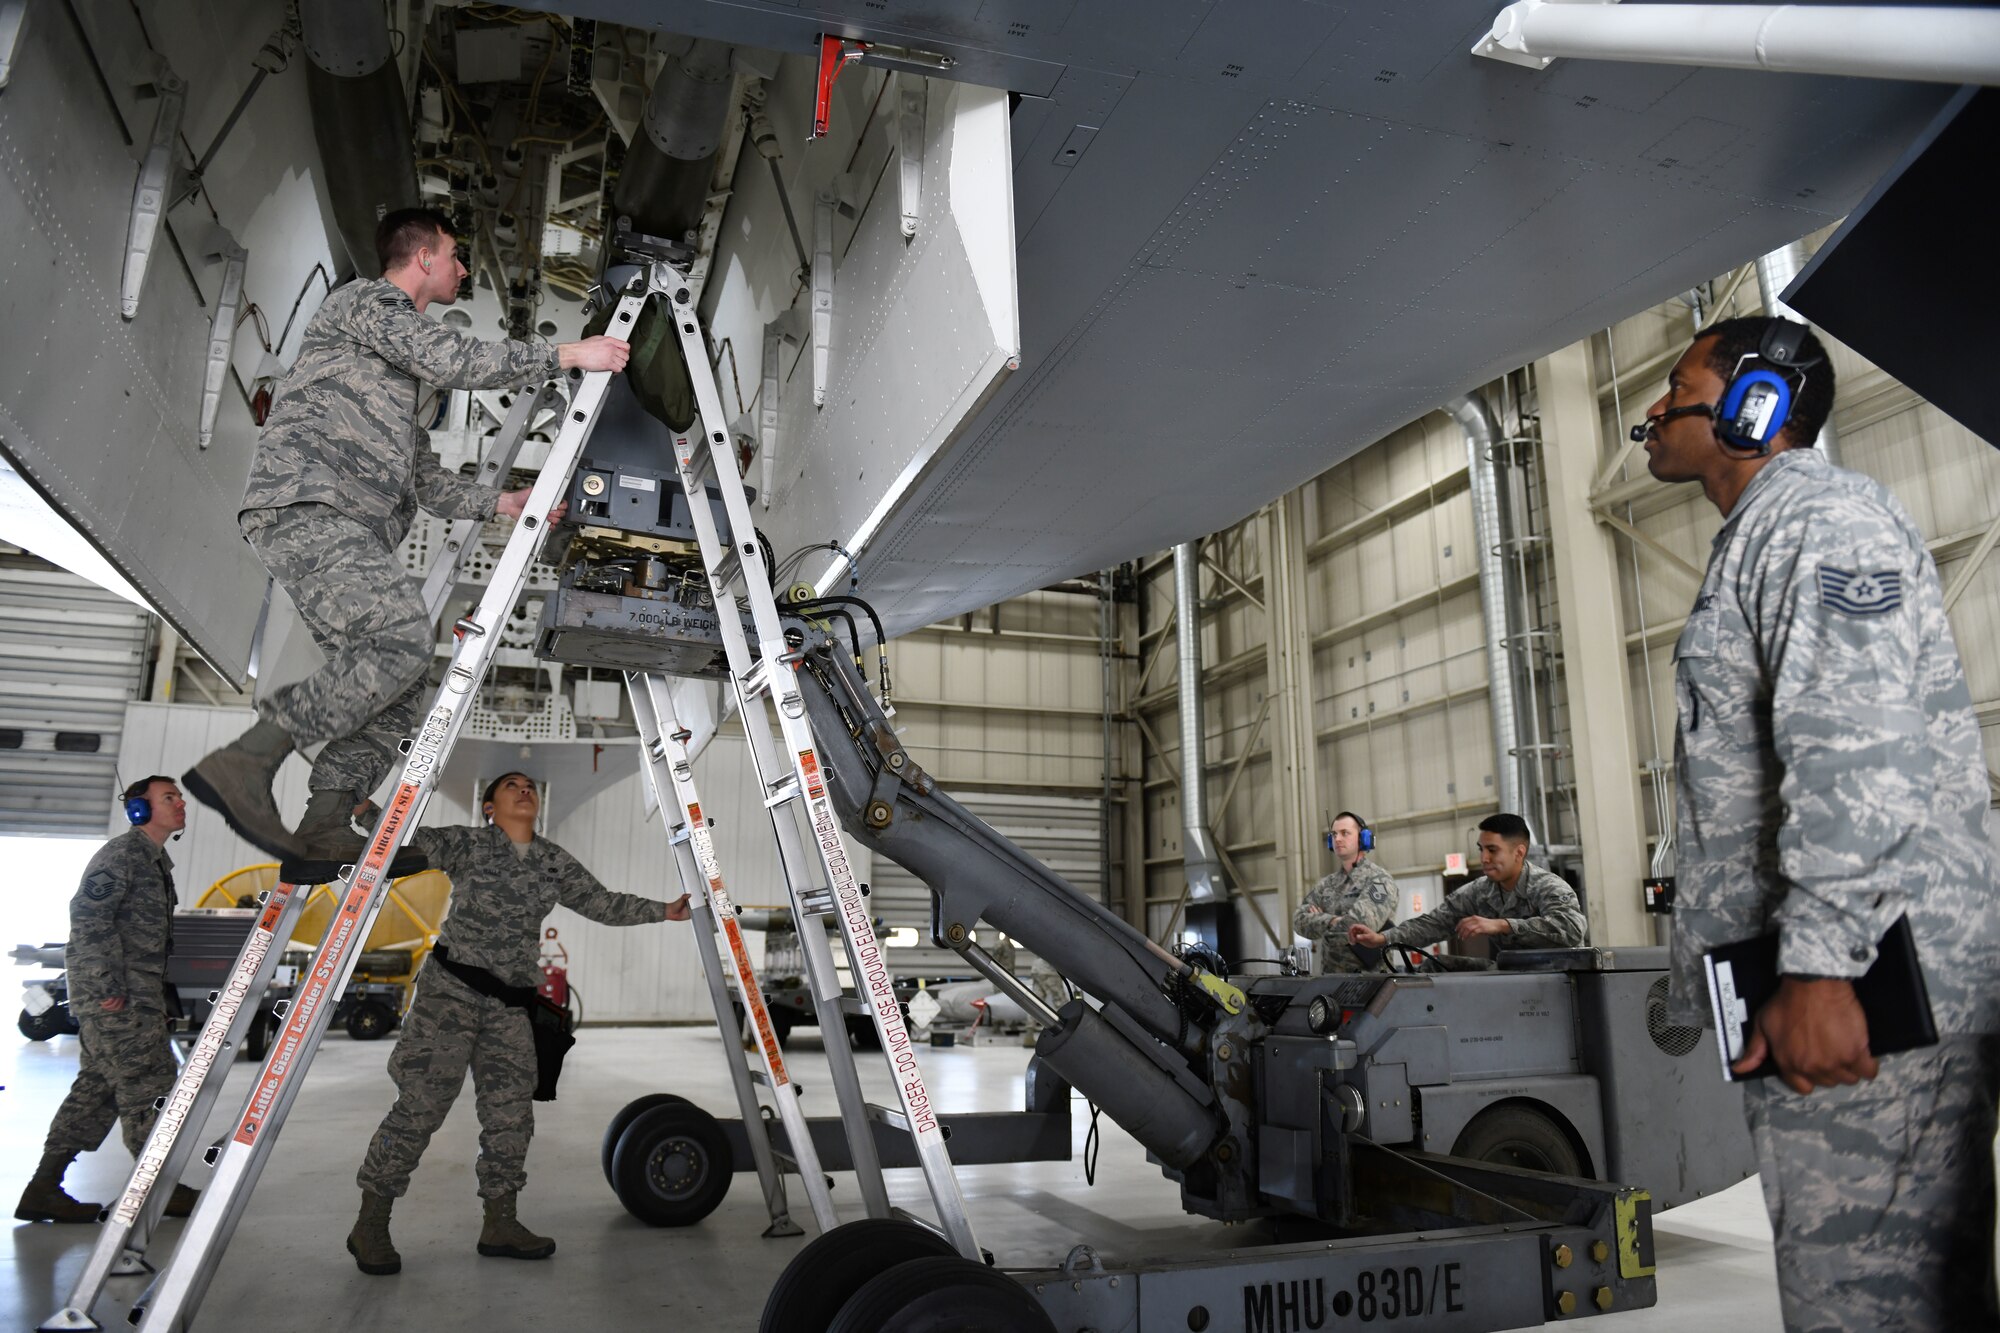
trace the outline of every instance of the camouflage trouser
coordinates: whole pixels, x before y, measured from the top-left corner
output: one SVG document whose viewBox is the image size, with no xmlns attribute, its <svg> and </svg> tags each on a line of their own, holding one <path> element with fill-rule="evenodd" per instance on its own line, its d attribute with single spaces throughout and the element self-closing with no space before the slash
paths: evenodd
<svg viewBox="0 0 2000 1333">
<path fill-rule="evenodd" d="M 80 1069 L 48 1132 L 45 1151 L 75 1154 L 97 1149 L 115 1120 L 122 1124 L 124 1143 L 136 1158 L 157 1116 L 155 1101 L 169 1092 L 176 1078 L 165 1016 L 162 1012 L 129 1008 L 116 1014 L 100 1011 L 76 1013 L 81 1047 Z"/>
<path fill-rule="evenodd" d="M 312 789 L 350 790 L 365 798 L 382 783 L 399 756 L 399 742 L 413 731 L 424 701 L 427 669 L 436 641 L 423 609 L 418 585 L 408 577 L 397 557 L 375 534 L 329 505 L 304 503 L 244 512 L 239 521 L 245 537 L 289 597 L 328 659 L 318 671 L 296 683 L 280 687 L 259 704 L 261 714 L 288 732 L 298 746 L 328 741 L 315 761 L 310 780 Z"/>
<path fill-rule="evenodd" d="M 1784 1325 L 1793 1333 L 1841 1330 L 2000 1330 L 2000 1305 L 1996 1305 L 1994 1144 L 2000 1099 L 2000 1036 L 1953 1036 L 1931 1049 L 1886 1057 L 1874 1081 L 1797 1096 L 1772 1077 L 1745 1085 L 1745 1103 L 1774 1234 Z"/>
<path fill-rule="evenodd" d="M 476 1167 L 479 1196 L 493 1198 L 519 1192 L 525 1185 L 525 1158 L 533 1130 L 532 1098 L 537 1076 L 535 1052 L 527 1012 L 474 992 L 435 965 L 425 967 L 388 1068 L 400 1095 L 370 1142 L 357 1178 L 364 1191 L 393 1198 L 404 1194 L 420 1157 L 461 1091 L 469 1066 L 474 1082 L 481 1148 Z"/>
</svg>

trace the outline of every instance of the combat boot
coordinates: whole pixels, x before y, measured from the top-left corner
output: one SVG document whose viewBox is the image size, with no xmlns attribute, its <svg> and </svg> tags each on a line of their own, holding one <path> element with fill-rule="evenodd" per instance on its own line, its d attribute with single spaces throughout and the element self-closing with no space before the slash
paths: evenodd
<svg viewBox="0 0 2000 1333">
<path fill-rule="evenodd" d="M 176 1184 L 163 1211 L 166 1217 L 177 1218 L 187 1218 L 191 1215 L 199 1198 L 199 1192 L 184 1184 Z"/>
<path fill-rule="evenodd" d="M 313 789 L 304 817 L 293 835 L 303 859 L 349 864 L 361 861 L 367 839 L 353 830 L 351 823 L 353 812 L 360 802 L 352 791 L 341 789 Z"/>
<path fill-rule="evenodd" d="M 69 1196 L 61 1187 L 62 1179 L 75 1154 L 51 1151 L 44 1154 L 34 1175 L 26 1186 L 15 1211 L 17 1220 L 75 1224 L 95 1222 L 103 1210 L 103 1204 L 81 1202 Z"/>
<path fill-rule="evenodd" d="M 393 1246 L 388 1227 L 393 1198 L 364 1190 L 359 1216 L 346 1241 L 347 1248 L 354 1257 L 361 1272 L 370 1275 L 391 1275 L 399 1272 L 401 1267 L 400 1255 Z"/>
<path fill-rule="evenodd" d="M 476 1250 L 481 1256 L 534 1260 L 547 1258 L 555 1252 L 556 1243 L 553 1239 L 535 1234 L 520 1223 L 516 1216 L 516 1195 L 484 1199 L 484 1223 Z"/>
<path fill-rule="evenodd" d="M 290 735 L 274 723 L 261 719 L 230 745 L 210 754 L 182 776 L 182 786 L 205 804 L 219 811 L 233 830 L 266 853 L 286 860 L 298 857 L 300 849 L 278 813 L 271 788 L 279 767 L 294 748 Z"/>
</svg>

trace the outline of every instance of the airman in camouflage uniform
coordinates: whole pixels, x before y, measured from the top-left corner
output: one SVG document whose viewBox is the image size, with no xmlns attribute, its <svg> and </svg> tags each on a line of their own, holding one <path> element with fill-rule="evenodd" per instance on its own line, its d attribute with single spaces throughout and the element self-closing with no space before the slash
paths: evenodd
<svg viewBox="0 0 2000 1333">
<path fill-rule="evenodd" d="M 1366 823 L 1347 811 L 1334 818 L 1330 834 L 1339 868 L 1319 880 L 1294 912 L 1294 931 L 1315 944 L 1316 974 L 1368 972 L 1346 939 L 1348 927 L 1358 923 L 1380 931 L 1393 920 L 1401 897 L 1393 878 L 1367 858 L 1362 843 Z"/>
<path fill-rule="evenodd" d="M 363 1273 L 388 1274 L 401 1268 L 386 1227 L 392 1201 L 406 1192 L 418 1161 L 461 1090 L 470 1068 L 481 1130 L 476 1175 L 487 1218 L 477 1249 L 484 1255 L 538 1260 L 554 1253 L 555 1241 L 532 1233 L 515 1219 L 516 1197 L 525 1184 L 525 1158 L 533 1130 L 532 1096 L 538 1078 L 528 1012 L 471 988 L 433 958 L 424 968 L 388 1070 L 398 1089 L 397 1100 L 368 1145 L 357 1179 L 363 1192 L 362 1212 L 347 1243 Z M 532 779 L 509 773 L 489 785 L 482 806 L 494 822 L 484 827 L 421 828 L 410 843 L 453 881 L 451 904 L 438 941 L 452 963 L 482 969 L 507 986 L 537 987 L 543 919 L 559 904 L 603 924 L 623 926 L 689 918 L 686 896 L 673 903 L 609 891 L 565 850 L 533 833 L 539 800 Z"/>
<path fill-rule="evenodd" d="M 419 506 L 448 519 L 519 516 L 527 490 L 506 493 L 445 473 L 416 417 L 423 383 L 446 389 L 492 389 L 544 380 L 567 368 L 621 369 L 627 344 L 603 336 L 561 346 L 475 339 L 424 316 L 428 304 L 454 301 L 466 271 L 457 259 L 447 217 L 428 210 L 403 210 L 385 217 L 376 239 L 385 277 L 345 285 L 329 295 L 308 324 L 295 362 L 279 388 L 252 466 L 239 519 L 244 535 L 290 598 L 327 658 L 320 670 L 259 700 L 259 721 L 243 738 L 204 759 L 184 779 L 193 795 L 222 811 L 234 829 L 263 850 L 283 858 L 354 860 L 364 841 L 348 827 L 354 810 L 387 776 L 419 710 L 436 639 L 415 584 L 395 554 Z M 271 782 L 287 753 L 326 741 L 313 766 L 310 808 L 296 833 L 286 832 L 270 795 Z"/>
<path fill-rule="evenodd" d="M 1587 921 L 1574 890 L 1556 874 L 1525 861 L 1530 837 L 1528 825 L 1516 815 L 1501 813 L 1481 821 L 1478 842 L 1483 875 L 1452 892 L 1437 908 L 1380 932 L 1358 925 L 1349 928 L 1350 942 L 1373 947 L 1419 947 L 1455 936 L 1462 941 L 1481 936 L 1494 937 L 1494 948 L 1570 948 L 1587 943 Z"/>
<path fill-rule="evenodd" d="M 1767 319 L 1724 321 L 1700 337 L 1674 368 L 1667 394 L 1649 412 L 1648 464 L 1662 481 L 1699 480 L 1725 519 L 1677 648 L 1677 877 L 1672 1018 L 1687 1024 L 1708 1019 L 1701 956 L 1718 944 L 1778 933 L 1784 986 L 1759 1014 L 1739 1071 L 1775 1058 L 1780 1076 L 1746 1083 L 1745 1100 L 1774 1231 L 1784 1319 L 1789 1330 L 2000 1328 L 1994 1269 L 1994 1143 L 2000 1076 L 2000 933 L 1986 766 L 1969 692 L 1923 535 L 1884 486 L 1829 464 L 1811 445 L 1832 406 L 1832 371 L 1809 334 L 1798 357 L 1767 363 Z M 1900 915 L 1908 917 L 1942 1040 L 1937 1047 L 1875 1059 L 1850 981 L 1872 965 L 1879 941 Z M 1706 405 L 1722 402 L 1728 378 L 1741 367 L 1782 370 L 1798 396 L 1770 449 L 1727 442 Z"/>
<path fill-rule="evenodd" d="M 50 1127 L 40 1165 L 16 1209 L 17 1219 L 63 1222 L 94 1222 L 103 1205 L 78 1202 L 61 1189 L 61 1179 L 75 1156 L 99 1147 L 115 1120 L 121 1125 L 126 1147 L 136 1158 L 157 1116 L 155 1102 L 172 1088 L 177 1072 L 169 1047 L 166 969 L 176 897 L 165 840 L 185 827 L 185 805 L 171 778 L 155 777 L 136 782 L 125 794 L 148 801 L 147 820 L 104 845 L 90 860 L 70 907 L 71 929 L 64 956 L 69 1005 L 78 1025 L 81 1057 L 77 1076 Z M 176 1186 L 170 1214 L 186 1217 L 195 1194 L 184 1186 Z"/>
</svg>

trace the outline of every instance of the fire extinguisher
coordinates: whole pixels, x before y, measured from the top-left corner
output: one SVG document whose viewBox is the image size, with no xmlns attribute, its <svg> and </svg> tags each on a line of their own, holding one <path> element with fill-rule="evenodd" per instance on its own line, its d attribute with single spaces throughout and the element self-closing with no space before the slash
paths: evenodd
<svg viewBox="0 0 2000 1333">
<path fill-rule="evenodd" d="M 554 927 L 546 927 L 538 961 L 543 977 L 538 989 L 540 995 L 552 1004 L 565 1009 L 570 1007 L 571 988 L 568 981 L 566 949 L 558 942 L 558 930 Z"/>
</svg>

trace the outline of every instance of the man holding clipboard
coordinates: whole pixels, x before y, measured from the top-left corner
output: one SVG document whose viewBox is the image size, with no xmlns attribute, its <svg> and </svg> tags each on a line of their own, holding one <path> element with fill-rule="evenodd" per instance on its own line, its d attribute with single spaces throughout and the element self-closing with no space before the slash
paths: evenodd
<svg viewBox="0 0 2000 1333">
<path fill-rule="evenodd" d="M 1777 985 L 1764 1002 L 1739 1006 L 1737 1077 L 1772 1063 L 1776 1075 L 1745 1082 L 1745 1102 L 1772 1224 L 1787 1329 L 2000 1329 L 1994 1270 L 1994 1141 L 2000 1078 L 2000 926 L 1986 763 L 1968 688 L 1924 538 L 1897 501 L 1873 479 L 1830 465 L 1813 445 L 1833 405 L 1833 370 L 1818 339 L 1796 322 L 1760 318 L 1723 321 L 1695 338 L 1641 427 L 1652 476 L 1667 482 L 1697 480 L 1725 519 L 1675 653 L 1678 723 L 1673 1022 L 1710 1019 L 1703 958 L 1720 947 L 1775 936 Z M 1870 1024 L 1855 989 L 1903 918 L 1923 982 L 1937 1041 L 1895 1054 L 1871 1049 Z"/>
</svg>

